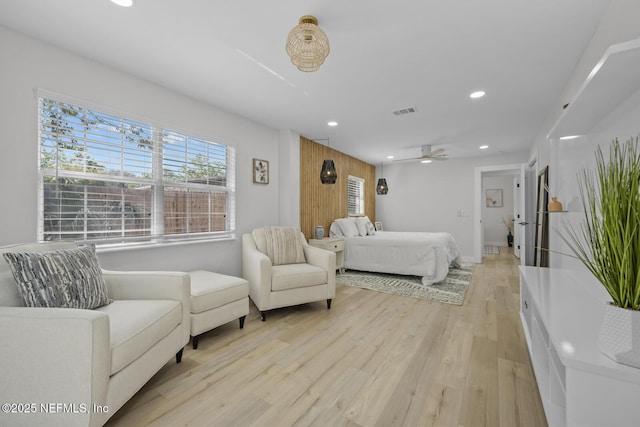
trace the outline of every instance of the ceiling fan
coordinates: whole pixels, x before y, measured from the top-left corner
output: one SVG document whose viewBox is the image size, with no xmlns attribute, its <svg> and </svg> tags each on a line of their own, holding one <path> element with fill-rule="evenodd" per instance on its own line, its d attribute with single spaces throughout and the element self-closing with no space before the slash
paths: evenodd
<svg viewBox="0 0 640 427">
<path fill-rule="evenodd" d="M 433 150 L 431 145 L 423 145 L 421 148 L 423 154 L 419 157 L 410 158 L 393 160 L 394 162 L 397 161 L 422 160 L 420 161 L 435 160 L 448 160 L 447 156 L 448 155 L 444 154 L 445 150 L 440 148 Z"/>
</svg>

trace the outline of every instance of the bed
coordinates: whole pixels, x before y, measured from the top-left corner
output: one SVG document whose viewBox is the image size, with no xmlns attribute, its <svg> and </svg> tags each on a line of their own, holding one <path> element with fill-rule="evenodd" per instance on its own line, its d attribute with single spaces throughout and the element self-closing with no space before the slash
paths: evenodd
<svg viewBox="0 0 640 427">
<path fill-rule="evenodd" d="M 384 273 L 407 275 L 422 276 L 422 283 L 428 286 L 444 280 L 448 273 L 450 266 L 460 266 L 460 256 L 458 247 L 451 233 L 441 232 L 432 233 L 426 232 L 406 232 L 376 231 L 367 217 L 358 218 L 342 218 L 333 222 L 330 229 L 330 237 L 339 237 L 344 239 L 344 267 L 348 269 Z"/>
</svg>

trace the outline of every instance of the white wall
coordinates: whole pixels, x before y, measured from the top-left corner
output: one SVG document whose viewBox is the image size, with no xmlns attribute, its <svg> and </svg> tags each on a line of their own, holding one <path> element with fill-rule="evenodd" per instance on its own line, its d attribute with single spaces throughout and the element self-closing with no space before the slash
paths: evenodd
<svg viewBox="0 0 640 427">
<path fill-rule="evenodd" d="M 537 167 L 539 171 L 549 164 L 551 155 L 550 146 L 547 136 L 552 127 L 558 120 L 563 111 L 562 106 L 573 101 L 577 93 L 594 67 L 610 45 L 634 39 L 640 37 L 640 27 L 637 22 L 640 15 L 640 2 L 633 0 L 613 0 L 610 5 L 592 39 L 586 47 L 571 76 L 558 98 L 554 103 L 533 144 L 529 155 L 529 159 L 537 158 L 538 162 Z"/>
<path fill-rule="evenodd" d="M 539 168 L 550 165 L 550 188 L 569 212 L 550 215 L 550 266 L 573 269 L 585 269 L 580 263 L 569 255 L 570 251 L 560 237 L 566 224 L 578 225 L 582 220 L 582 211 L 576 174 L 579 170 L 594 166 L 594 151 L 598 145 L 602 145 L 605 152 L 608 152 L 608 145 L 612 138 L 617 137 L 624 141 L 627 137 L 640 134 L 640 94 L 634 94 L 616 111 L 598 119 L 603 121 L 594 130 L 578 139 L 567 141 L 547 140 L 546 136 L 562 113 L 561 105 L 574 100 L 593 68 L 611 45 L 640 38 L 640 28 L 637 24 L 637 18 L 640 14 L 640 2 L 629 0 L 614 0 L 611 4 L 593 37 L 576 66 L 575 70 L 556 103 L 556 108 L 551 111 L 532 148 L 530 157 L 539 157 Z"/>
<path fill-rule="evenodd" d="M 280 156 L 279 160 L 280 168 L 280 198 L 279 202 L 280 216 L 279 224 L 285 226 L 300 227 L 300 135 L 292 131 L 280 131 Z"/>
<path fill-rule="evenodd" d="M 503 203 L 502 207 L 488 207 L 483 203 L 482 213 L 483 217 L 482 222 L 484 229 L 484 245 L 490 245 L 507 246 L 507 239 L 508 229 L 503 221 L 508 221 L 513 218 L 514 206 L 514 176 L 505 176 L 483 177 L 482 182 L 482 195 L 485 196 L 487 189 L 502 189 L 503 197 Z"/>
<path fill-rule="evenodd" d="M 553 251 L 550 255 L 550 266 L 554 267 L 583 270 L 584 266 L 571 256 L 571 251 L 564 242 L 560 235 L 567 236 L 566 226 L 571 225 L 577 229 L 584 221 L 584 212 L 580 196 L 579 183 L 577 177 L 578 173 L 584 169 L 595 170 L 595 151 L 599 146 L 602 150 L 606 160 L 608 157 L 610 142 L 616 138 L 622 143 L 631 138 L 637 138 L 640 134 L 640 91 L 633 95 L 617 110 L 610 114 L 605 123 L 601 123 L 594 131 L 575 139 L 564 141 L 552 140 L 552 166 L 555 172 L 555 177 L 550 175 L 552 179 L 552 189 L 563 204 L 563 208 L 568 212 L 550 215 L 550 247 Z"/>
<path fill-rule="evenodd" d="M 116 109 L 133 117 L 152 121 L 175 129 L 235 146 L 237 150 L 237 184 L 236 221 L 237 237 L 257 226 L 279 223 L 280 167 L 279 146 L 282 135 L 277 131 L 84 58 L 29 38 L 0 26 L 0 55 L 2 59 L 0 67 L 0 128 L 4 131 L 0 144 L 0 173 L 2 209 L 0 209 L 0 245 L 36 240 L 37 210 L 37 101 L 34 91 L 41 88 L 112 109 Z M 239 238 L 234 240 L 111 252 L 98 254 L 103 267 L 115 269 L 145 269 L 188 270 L 202 268 L 239 276 L 241 269 L 241 243 Z M 253 157 L 269 160 L 270 164 L 270 185 L 252 184 L 251 163 Z"/>
<path fill-rule="evenodd" d="M 436 232 L 445 231 L 451 233 L 457 241 L 463 258 L 468 260 L 474 257 L 474 223 L 480 219 L 474 218 L 474 197 L 475 167 L 524 163 L 527 158 L 527 152 L 459 159 L 423 164 L 418 161 L 412 162 L 392 163 L 384 165 L 384 174 L 389 186 L 389 194 L 382 196 L 376 195 L 376 220 L 381 221 L 385 230 L 396 231 L 417 231 Z M 379 167 L 375 176 L 380 177 Z"/>
</svg>

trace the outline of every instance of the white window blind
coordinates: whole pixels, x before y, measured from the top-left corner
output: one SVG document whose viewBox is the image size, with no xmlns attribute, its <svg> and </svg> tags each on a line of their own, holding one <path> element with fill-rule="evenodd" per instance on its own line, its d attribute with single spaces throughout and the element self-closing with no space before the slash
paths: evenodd
<svg viewBox="0 0 640 427">
<path fill-rule="evenodd" d="M 231 235 L 235 228 L 235 157 L 233 147 L 97 111 L 93 109 L 47 98 L 39 98 L 39 138 L 40 204 L 39 239 L 44 240 L 65 240 L 86 241 L 104 244 L 120 244 L 132 242 L 158 242 L 182 239 L 223 238 Z"/>
<path fill-rule="evenodd" d="M 348 186 L 348 215 L 364 215 L 364 179 L 352 176 L 348 176 L 347 184 Z"/>
</svg>

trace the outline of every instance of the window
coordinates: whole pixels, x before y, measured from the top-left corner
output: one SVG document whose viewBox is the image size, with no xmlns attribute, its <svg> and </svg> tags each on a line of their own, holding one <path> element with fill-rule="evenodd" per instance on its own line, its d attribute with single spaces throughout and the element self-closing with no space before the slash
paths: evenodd
<svg viewBox="0 0 640 427">
<path fill-rule="evenodd" d="M 88 108 L 52 99 L 39 98 L 39 166 L 40 178 L 39 209 L 41 216 L 38 229 L 40 240 L 63 240 L 86 241 L 103 244 L 119 244 L 135 242 L 159 242 L 183 239 L 222 238 L 230 236 L 235 230 L 235 155 L 233 147 L 104 113 Z"/>
<path fill-rule="evenodd" d="M 354 216 L 359 216 L 364 215 L 364 179 L 352 176 L 348 176 L 348 214 Z"/>
</svg>

